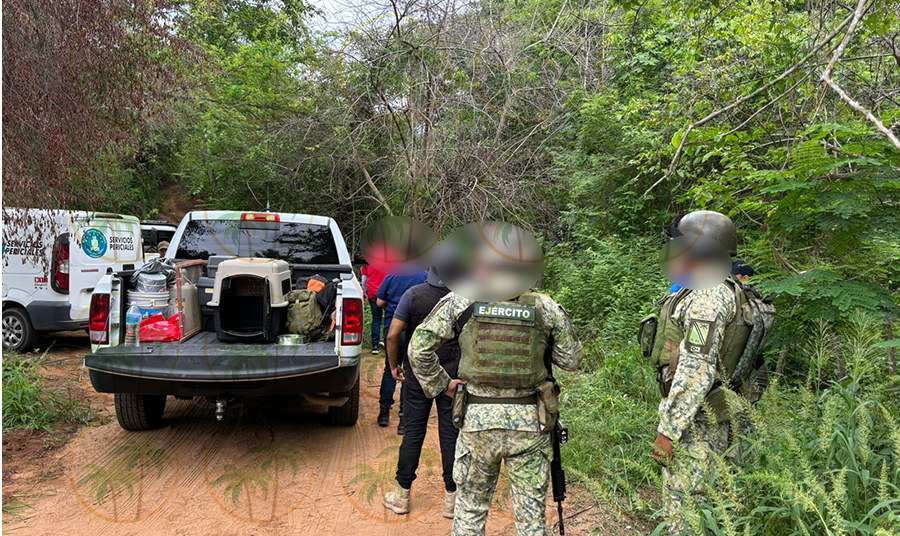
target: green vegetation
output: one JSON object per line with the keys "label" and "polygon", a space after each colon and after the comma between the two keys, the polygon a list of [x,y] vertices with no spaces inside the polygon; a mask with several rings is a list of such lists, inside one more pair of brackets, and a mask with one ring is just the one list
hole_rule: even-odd
{"label": "green vegetation", "polygon": [[[3,69],[23,97],[4,107],[4,122],[39,130],[4,130],[4,162],[22,163],[3,174],[8,196],[26,205],[42,179],[32,161],[64,141],[74,149],[65,161],[67,182],[56,199],[70,208],[100,208],[146,215],[159,213],[159,188],[179,184],[196,197],[199,208],[304,212],[332,215],[353,243],[370,221],[389,215],[412,216],[442,235],[477,218],[502,220],[534,230],[548,255],[543,286],[570,310],[587,350],[582,372],[566,377],[563,405],[574,438],[564,452],[571,472],[597,499],[633,516],[649,518],[661,508],[659,468],[649,458],[659,396],[654,371],[643,362],[635,342],[637,323],[669,285],[656,266],[664,229],[677,213],[706,208],[729,214],[742,236],[738,253],[756,269],[755,286],[777,294],[778,319],[766,353],[770,371],[779,373],[740,438],[743,468],[724,461],[694,522],[708,534],[897,534],[900,473],[898,383],[893,360],[900,306],[900,103],[900,4],[884,0],[848,3],[783,0],[601,0],[536,0],[415,3],[370,1],[329,16],[332,26],[310,5],[295,1],[200,0],[172,5],[156,3],[173,51],[186,66],[164,84],[103,84],[104,77],[129,76],[99,64],[82,67],[97,87],[129,87],[130,96],[98,91],[89,95],[95,108],[142,116],[141,122],[99,124],[93,112],[73,110],[68,96],[49,92],[57,105],[28,108],[49,93],[42,77],[29,87],[22,77],[39,69]],[[14,381],[23,405],[9,412],[4,392],[4,423],[46,423],[28,413],[55,405]],[[68,125],[63,134],[30,119],[47,117],[48,109],[84,116],[43,122]],[[234,467],[229,493],[264,485]],[[4,34],[4,52],[20,50],[30,42],[13,27]],[[95,41],[86,40],[74,58],[83,64],[112,46],[87,54]],[[90,137],[69,132],[89,124]]]}
{"label": "green vegetation", "polygon": [[22,510],[33,507],[19,499],[14,500],[6,503],[2,505],[2,510],[4,514],[10,514],[18,518],[22,516]]}
{"label": "green vegetation", "polygon": [[29,509],[33,509],[33,506],[25,501],[33,501],[39,499],[45,495],[57,493],[55,488],[47,488],[34,493],[23,493],[13,494],[11,500],[3,504],[2,508],[2,512],[13,516],[17,519],[23,517],[24,510]]}
{"label": "green vegetation", "polygon": [[68,391],[61,389],[53,391],[47,388],[46,381],[40,373],[47,359],[47,354],[37,355],[23,355],[12,353],[5,353],[3,357],[2,372],[3,396],[3,430],[21,429],[40,430],[52,434],[54,424],[60,421],[81,424],[87,424],[95,417],[95,413],[88,403],[74,399]]}
{"label": "green vegetation", "polygon": [[[751,410],[750,425],[733,440],[732,451],[740,450],[743,465],[737,466],[727,457],[719,463],[717,473],[709,477],[707,502],[697,506],[692,521],[697,534],[860,534],[889,535],[900,530],[900,474],[896,463],[900,456],[900,406],[897,395],[900,385],[896,377],[886,377],[886,352],[874,345],[878,338],[877,325],[865,316],[857,316],[840,336],[848,377],[822,385],[818,380],[820,364],[825,366],[832,377],[837,374],[832,343],[822,344],[822,334],[815,328],[804,334],[803,355],[810,371],[804,383],[782,378],[770,386],[759,405]],[[563,378],[569,382],[562,400],[572,437],[564,455],[571,471],[599,500],[615,505],[622,513],[658,522],[659,500],[648,500],[647,488],[661,488],[658,468],[648,454],[657,422],[658,389],[652,372],[644,364],[637,348],[624,352],[611,352],[597,370]],[[602,346],[589,356],[589,360],[607,354]]]}

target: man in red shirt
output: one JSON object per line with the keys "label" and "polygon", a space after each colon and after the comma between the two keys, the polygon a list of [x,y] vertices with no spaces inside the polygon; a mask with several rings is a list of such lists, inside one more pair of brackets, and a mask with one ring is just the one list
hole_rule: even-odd
{"label": "man in red shirt", "polygon": [[381,345],[382,347],[386,339],[389,326],[383,323],[384,310],[376,304],[378,290],[386,275],[386,274],[371,266],[367,265],[361,268],[362,280],[362,286],[371,308],[372,316],[371,334],[372,340],[373,354],[379,354]]}

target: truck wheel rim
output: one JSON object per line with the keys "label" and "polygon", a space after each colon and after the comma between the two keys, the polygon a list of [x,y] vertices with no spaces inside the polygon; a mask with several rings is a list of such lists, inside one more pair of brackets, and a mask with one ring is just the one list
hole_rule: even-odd
{"label": "truck wheel rim", "polygon": [[24,327],[21,321],[13,316],[8,316],[3,319],[3,347],[6,349],[17,347],[21,342],[23,338]]}

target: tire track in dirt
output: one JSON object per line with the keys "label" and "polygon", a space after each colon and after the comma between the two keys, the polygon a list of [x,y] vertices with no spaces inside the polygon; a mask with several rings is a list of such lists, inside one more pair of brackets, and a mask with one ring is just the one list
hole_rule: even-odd
{"label": "tire track in dirt", "polygon": [[[55,481],[39,483],[42,488],[56,488],[57,494],[38,499],[23,520],[6,519],[4,525],[19,535],[55,536],[62,533],[97,536],[143,535],[192,536],[244,534],[314,536],[355,533],[371,535],[448,535],[453,522],[441,516],[443,491],[439,453],[436,414],[432,413],[424,451],[434,453],[430,460],[424,455],[413,490],[410,516],[398,516],[381,507],[381,495],[392,488],[400,437],[396,435],[397,415],[396,403],[389,428],[379,428],[375,422],[378,412],[377,392],[381,374],[375,373],[370,381],[362,380],[368,395],[361,393],[359,422],[353,427],[329,426],[325,410],[304,405],[299,397],[253,399],[240,406],[229,407],[225,420],[218,422],[205,398],[188,401],[168,399],[163,428],[145,433],[121,430],[115,420],[89,427],[60,450],[59,460],[68,467]],[[107,488],[105,500],[100,505],[90,482],[77,485],[96,466],[109,473],[124,451],[130,453],[142,446],[152,450],[141,464],[136,462],[129,471],[142,478],[133,481],[130,495],[124,482],[113,479],[117,523],[112,520],[112,493]],[[275,449],[285,458],[269,463],[264,487],[249,480],[235,499],[228,466],[243,470],[258,470],[260,465],[249,467],[260,454]],[[489,533],[515,534],[512,521],[492,511],[488,525]],[[163,448],[167,463],[154,464],[152,448]],[[370,503],[363,493],[374,484]],[[76,383],[78,371],[66,366]],[[367,355],[365,361],[380,360],[384,357]],[[122,523],[137,517],[147,517],[135,522]],[[375,471],[360,470],[363,463]],[[349,484],[358,475],[362,480]]]}
{"label": "tire track in dirt", "polygon": [[[157,449],[164,458],[156,479],[172,487],[172,491],[163,497],[151,497],[148,504],[138,504],[147,501],[144,490],[151,491],[157,483],[152,480],[154,467],[152,461],[149,467],[143,467],[142,460],[137,461],[140,473],[136,482],[132,482],[132,492],[136,487],[137,493],[131,492],[117,507],[123,511],[136,511],[134,519],[139,519],[142,506],[144,512],[157,510],[151,516],[165,515],[177,488],[191,482],[192,473],[188,471],[192,465],[184,463],[184,445],[203,435],[199,431],[202,422],[201,418],[205,408],[193,401],[179,401],[171,398],[168,402],[165,417],[170,425],[154,431],[137,433],[122,430],[114,423],[101,427],[91,427],[87,429],[79,442],[73,446],[70,456],[70,491],[77,496],[82,491],[80,485],[84,467],[98,466],[108,470],[115,467],[116,462],[111,460],[116,452],[126,449],[134,453],[140,448]],[[111,522],[98,526],[97,536],[116,533],[118,523]],[[86,497],[82,497],[84,508],[104,506]],[[98,508],[90,514],[102,518],[102,511]],[[82,457],[76,455],[86,451],[86,456]]]}

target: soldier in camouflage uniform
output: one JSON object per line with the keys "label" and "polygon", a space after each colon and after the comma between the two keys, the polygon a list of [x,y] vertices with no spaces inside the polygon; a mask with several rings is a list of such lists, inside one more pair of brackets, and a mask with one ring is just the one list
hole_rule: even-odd
{"label": "soldier in camouflage uniform", "polygon": [[677,368],[673,376],[668,365],[662,372],[664,378],[671,381],[670,394],[659,403],[660,418],[656,446],[672,459],[672,441],[679,441],[680,449],[673,463],[664,463],[663,478],[665,485],[665,509],[673,534],[683,532],[685,511],[701,499],[703,482],[712,471],[717,460],[728,448],[729,422],[715,423],[713,419],[707,419],[702,407],[707,395],[719,377],[717,368],[718,350],[721,346],[725,327],[736,310],[733,292],[723,284],[711,289],[694,291],[676,306],[673,316],[674,321],[684,326],[688,339],[681,341]]}
{"label": "soldier in camouflage uniform", "polygon": [[[703,499],[703,484],[729,446],[729,421],[716,418],[706,401],[709,394],[721,380],[720,354],[726,327],[735,315],[736,303],[734,290],[724,281],[711,288],[689,291],[675,306],[671,313],[671,323],[683,336],[680,341],[665,341],[663,352],[677,352],[673,367],[665,364],[660,371],[661,389],[665,395],[659,405],[660,420],[657,429],[658,434],[654,446],[654,459],[662,466],[665,510],[671,534],[680,534],[697,519],[695,505]],[[697,211],[675,221],[670,229],[670,237],[684,236],[695,251],[686,251],[679,262],[696,263],[694,268],[709,260],[704,257],[704,247],[722,248],[733,256],[736,252],[736,242],[733,224],[725,215],[709,211]],[[679,447],[676,453],[673,442]]]}
{"label": "soldier in camouflage uniform", "polygon": [[[468,403],[456,447],[453,477],[458,487],[453,528],[453,536],[483,535],[501,463],[505,461],[510,483],[517,531],[520,536],[546,534],[545,504],[552,451],[549,427],[542,428],[537,408],[537,391],[546,379],[543,355],[549,344],[552,363],[566,370],[575,370],[583,357],[583,348],[564,309],[549,297],[532,292],[494,304],[478,303],[452,292],[441,300],[424,322],[415,330],[409,348],[409,362],[427,396],[465,396]],[[462,352],[459,380],[452,380],[442,368],[435,352],[443,342],[458,335]],[[497,370],[500,375],[493,387],[487,379]],[[455,395],[460,383],[465,384],[466,392]]]}

